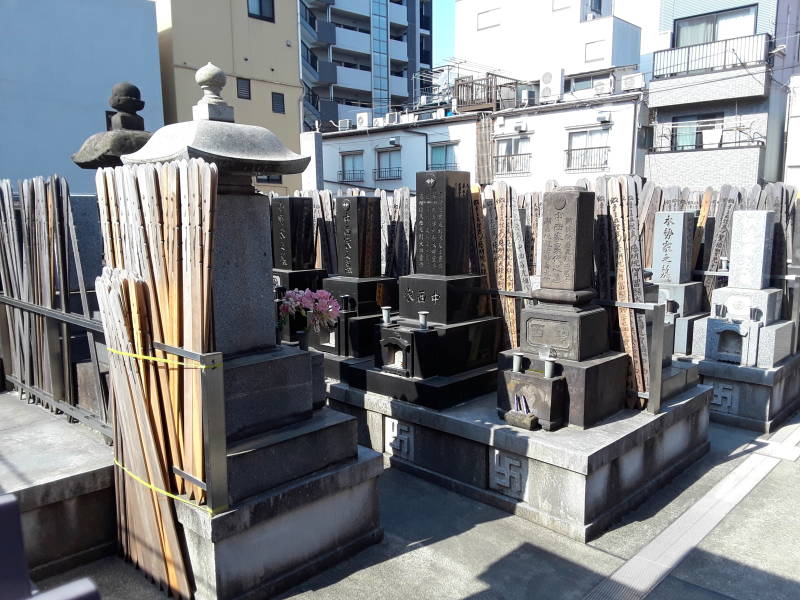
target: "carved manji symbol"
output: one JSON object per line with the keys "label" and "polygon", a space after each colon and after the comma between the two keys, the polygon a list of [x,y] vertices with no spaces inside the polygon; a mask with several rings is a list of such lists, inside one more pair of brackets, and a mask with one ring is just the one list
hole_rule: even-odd
{"label": "carved manji symbol", "polygon": [[490,467],[490,488],[511,497],[520,500],[524,499],[527,476],[527,460],[523,457],[493,449],[493,458]]}
{"label": "carved manji symbol", "polygon": [[720,383],[715,383],[711,403],[715,408],[719,412],[738,414],[738,396],[736,388],[733,385]]}
{"label": "carved manji symbol", "polygon": [[414,451],[414,433],[413,426],[385,416],[385,450],[386,454],[410,461],[413,461]]}

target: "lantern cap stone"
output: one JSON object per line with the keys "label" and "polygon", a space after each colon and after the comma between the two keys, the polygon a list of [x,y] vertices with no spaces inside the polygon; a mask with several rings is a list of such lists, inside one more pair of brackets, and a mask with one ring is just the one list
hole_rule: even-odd
{"label": "lantern cap stone", "polygon": [[203,96],[193,108],[193,120],[165,126],[155,132],[149,142],[138,151],[121,157],[124,164],[137,164],[199,158],[216,163],[221,175],[294,174],[304,172],[311,158],[300,156],[286,147],[274,133],[264,127],[235,123],[233,110],[220,95],[226,81],[225,73],[210,62],[195,73],[195,80],[203,90]]}
{"label": "lantern cap stone", "polygon": [[137,151],[144,146],[152,134],[144,130],[144,119],[136,113],[144,108],[145,104],[141,99],[141,93],[138,87],[128,82],[120,82],[113,86],[108,103],[116,111],[108,121],[108,130],[94,134],[85,140],[77,152],[70,158],[81,168],[92,169],[102,167],[112,167],[122,165],[121,156]]}

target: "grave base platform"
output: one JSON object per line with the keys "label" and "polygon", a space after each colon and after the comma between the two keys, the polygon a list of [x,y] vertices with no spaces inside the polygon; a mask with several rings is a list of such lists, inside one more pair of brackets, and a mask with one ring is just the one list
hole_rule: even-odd
{"label": "grave base platform", "polygon": [[366,381],[363,369],[355,369],[356,366],[367,367],[373,366],[374,360],[373,356],[355,358],[346,356],[341,356],[325,353],[321,353],[324,361],[324,374],[326,378],[344,382],[362,388],[366,385]]}
{"label": "grave base platform", "polygon": [[322,285],[322,280],[327,277],[327,272],[323,269],[315,269],[293,270],[273,268],[273,283],[275,287],[282,287],[288,290],[298,289],[301,291],[308,289],[315,291],[320,289]]}
{"label": "grave base platform", "polygon": [[[0,394],[0,493],[13,493],[18,501],[26,557],[31,578],[38,579],[54,575],[114,553],[117,547],[113,454],[113,448],[105,443],[104,439],[80,423],[68,423],[66,415],[56,415],[41,406],[29,404],[15,392]],[[0,544],[6,533],[0,530]]]}
{"label": "grave base platform", "polygon": [[698,367],[703,383],[713,387],[713,396],[710,406],[710,420],[728,425],[766,433],[773,431],[778,425],[800,408],[800,354],[794,354],[774,368],[745,367],[731,363],[702,359],[695,357],[691,359]]}
{"label": "grave base platform", "polygon": [[453,375],[439,375],[422,379],[406,377],[387,372],[369,363],[352,365],[351,373],[348,379],[341,380],[353,387],[400,400],[408,403],[421,405],[438,410],[450,407],[494,390],[496,386],[498,369],[494,363]]}
{"label": "grave base platform", "polygon": [[384,468],[380,455],[369,448],[359,447],[357,457],[285,484],[213,517],[201,509],[176,502],[177,517],[184,527],[187,548],[195,577],[197,600],[222,600],[271,597],[381,540],[384,535],[379,522],[377,480]]}
{"label": "grave base platform", "polygon": [[657,415],[625,409],[589,429],[566,427],[553,432],[523,430],[506,425],[497,414],[494,392],[440,412],[329,381],[328,400],[331,407],[357,417],[359,443],[383,452],[386,463],[585,543],[596,536],[703,455],[708,449],[708,408],[712,388],[697,384],[672,397]]}

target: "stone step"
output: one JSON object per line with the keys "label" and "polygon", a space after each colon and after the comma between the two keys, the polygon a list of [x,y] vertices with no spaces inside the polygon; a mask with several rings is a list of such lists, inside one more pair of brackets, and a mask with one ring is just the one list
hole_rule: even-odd
{"label": "stone step", "polygon": [[234,506],[246,498],[262,493],[277,486],[327,467],[341,461],[355,457],[357,453],[357,423],[355,418],[326,407],[314,412],[312,418],[265,433],[247,438],[228,447],[228,482],[230,503]]}
{"label": "stone step", "polygon": [[699,373],[696,365],[691,364],[678,361],[673,361],[670,366],[662,368],[662,378],[661,397],[663,401],[699,383]]}
{"label": "stone step", "polygon": [[262,352],[224,360],[225,429],[229,445],[254,436],[307,419],[311,416],[314,392],[312,363],[310,354],[295,347],[281,345]]}

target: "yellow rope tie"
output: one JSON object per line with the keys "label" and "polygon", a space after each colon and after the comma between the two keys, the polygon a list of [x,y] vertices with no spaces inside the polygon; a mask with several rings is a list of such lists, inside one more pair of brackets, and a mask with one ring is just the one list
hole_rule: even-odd
{"label": "yellow rope tie", "polygon": [[198,509],[202,510],[213,516],[215,513],[210,507],[199,505],[185,498],[179,496],[157,487],[138,476],[120,463],[115,457],[113,463],[134,480],[142,485],[155,492]]}
{"label": "yellow rope tie", "polygon": [[191,364],[186,362],[170,359],[156,357],[117,350],[112,348],[107,348],[108,351],[114,354],[149,361],[177,366],[182,366],[188,368],[194,368],[202,370],[211,369],[215,369],[221,366],[223,363],[219,363],[210,365],[204,365],[199,363],[195,364]]}

